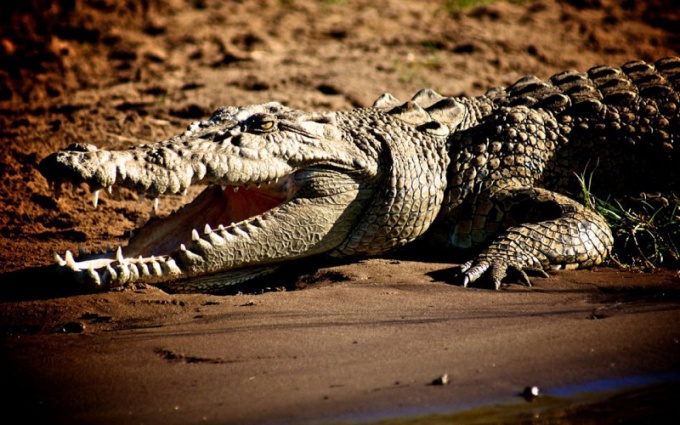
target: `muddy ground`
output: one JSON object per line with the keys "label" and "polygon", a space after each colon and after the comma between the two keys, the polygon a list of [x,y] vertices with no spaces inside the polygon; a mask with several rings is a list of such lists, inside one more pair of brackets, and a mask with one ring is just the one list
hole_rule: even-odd
{"label": "muddy ground", "polygon": [[[465,289],[443,283],[452,264],[404,259],[377,259],[307,270],[300,276],[281,276],[264,285],[273,291],[226,296],[172,295],[153,288],[101,294],[75,294],[60,288],[54,276],[40,268],[51,263],[53,252],[124,244],[126,233],[149,218],[151,202],[138,203],[135,193],[123,193],[121,199],[103,197],[95,210],[84,186],[55,200],[35,164],[48,154],[73,142],[116,148],[159,140],[181,132],[190,122],[208,117],[217,106],[277,101],[306,110],[335,110],[369,105],[384,91],[404,100],[424,86],[448,95],[477,95],[531,73],[544,78],[564,69],[584,70],[596,64],[620,64],[632,59],[652,60],[680,53],[680,12],[672,0],[643,2],[596,0],[499,2],[461,9],[456,1],[306,1],[189,1],[38,0],[0,8],[0,361],[3,411],[58,423],[266,423],[364,419],[448,411],[488,401],[512,400],[525,385],[540,385],[548,389],[602,379],[680,373],[680,280],[675,269],[639,274],[601,266],[598,270],[554,273],[549,279],[535,279],[533,288]],[[160,211],[176,209],[182,198],[163,198]],[[428,385],[445,372],[450,377],[448,386]]]}

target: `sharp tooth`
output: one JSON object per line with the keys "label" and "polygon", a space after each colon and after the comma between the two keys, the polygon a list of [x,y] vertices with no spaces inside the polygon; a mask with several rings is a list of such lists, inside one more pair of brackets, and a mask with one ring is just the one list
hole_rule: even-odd
{"label": "sharp tooth", "polygon": [[220,231],[223,231],[225,228],[223,224],[221,224],[218,226],[218,230]]}
{"label": "sharp tooth", "polygon": [[225,239],[215,232],[213,232],[208,235],[211,244],[217,246],[224,244],[225,240]]}
{"label": "sharp tooth", "polygon": [[233,186],[233,191],[234,193],[238,192],[239,188],[238,186]]}
{"label": "sharp tooth", "polygon": [[181,272],[174,259],[170,258],[164,263],[172,274],[180,274]]}
{"label": "sharp tooth", "polygon": [[68,249],[65,254],[65,262],[67,266],[73,269],[76,269],[77,267],[74,259],[72,254]]}
{"label": "sharp tooth", "polygon": [[261,184],[259,181],[256,185],[256,186],[258,189],[261,188]]}
{"label": "sharp tooth", "polygon": [[141,272],[143,276],[149,276],[150,274],[149,269],[147,264],[142,262],[139,266],[141,268]]}
{"label": "sharp tooth", "polygon": [[213,231],[212,230],[209,224],[206,223],[204,230],[204,234],[209,234]]}
{"label": "sharp tooth", "polygon": [[110,264],[107,264],[106,269],[109,274],[111,278],[111,281],[113,281],[117,278],[118,274],[111,266]]}
{"label": "sharp tooth", "polygon": [[151,267],[153,271],[153,274],[157,276],[162,276],[163,274],[162,268],[159,262],[157,261],[152,257],[151,263]]}
{"label": "sharp tooth", "polygon": [[193,229],[192,232],[192,241],[198,241],[200,238],[198,233],[196,229]]}
{"label": "sharp tooth", "polygon": [[154,215],[156,215],[158,214],[159,204],[159,198],[154,198],[153,202],[153,206],[152,210]]}
{"label": "sharp tooth", "polygon": [[185,245],[186,244],[181,243],[183,244],[180,244],[180,250],[182,251],[186,251],[187,249]]}
{"label": "sharp tooth", "polygon": [[111,195],[113,192],[113,186],[108,186],[106,189],[109,195]]}
{"label": "sharp tooth", "polygon": [[55,251],[54,255],[54,259],[55,263],[62,267],[66,265],[66,261],[57,253]]}
{"label": "sharp tooth", "polygon": [[186,188],[182,191],[181,195],[182,193],[182,196],[186,196],[188,193],[188,188]]}
{"label": "sharp tooth", "polygon": [[95,285],[100,286],[101,286],[101,280],[99,274],[94,270],[92,266],[90,266],[90,267],[88,270],[88,274],[95,284]]}
{"label": "sharp tooth", "polygon": [[122,247],[120,246],[118,246],[116,253],[116,261],[120,262],[118,263],[122,263],[126,260],[125,259],[122,252]]}
{"label": "sharp tooth", "polygon": [[92,201],[94,208],[97,208],[99,200],[100,190],[96,190],[93,194],[93,198]]}
{"label": "sharp tooth", "polygon": [[130,277],[130,281],[133,282],[139,280],[140,274],[140,270],[136,264],[134,263],[130,263],[128,267],[131,276]]}

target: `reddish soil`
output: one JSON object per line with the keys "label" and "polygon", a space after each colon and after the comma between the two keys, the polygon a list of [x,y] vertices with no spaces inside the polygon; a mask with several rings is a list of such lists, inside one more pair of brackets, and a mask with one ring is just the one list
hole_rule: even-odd
{"label": "reddish soil", "polygon": [[[534,288],[466,289],[442,283],[441,273],[453,264],[377,259],[333,266],[272,282],[267,286],[299,290],[234,296],[171,295],[154,288],[99,294],[70,294],[57,287],[54,277],[39,267],[52,263],[52,252],[124,244],[126,232],[148,219],[151,203],[138,204],[134,194],[124,192],[121,199],[103,197],[95,210],[84,186],[56,201],[35,166],[47,154],[76,141],[114,149],[159,140],[183,131],[190,122],[207,117],[218,106],[276,101],[307,110],[335,110],[369,105],[384,91],[404,100],[424,86],[449,95],[477,95],[496,85],[508,85],[528,73],[547,78],[558,71],[680,54],[680,13],[672,0],[646,2],[599,0],[501,2],[460,10],[453,1],[271,0],[221,2],[210,0],[127,1],[101,0],[38,0],[0,7],[0,302],[0,371],[4,411],[59,423],[177,422],[270,423],[366,418],[450,410],[490,400],[510,399],[526,385],[537,384],[549,388],[606,378],[680,372],[680,279],[673,269],[641,274],[603,267],[598,270],[554,273],[549,279],[536,279]],[[161,202],[161,212],[176,208],[183,200],[169,197]],[[427,385],[444,372],[450,376],[448,386]]]}

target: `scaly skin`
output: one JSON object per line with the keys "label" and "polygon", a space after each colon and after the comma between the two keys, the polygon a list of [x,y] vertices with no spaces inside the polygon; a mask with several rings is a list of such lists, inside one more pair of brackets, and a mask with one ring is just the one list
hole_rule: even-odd
{"label": "scaly skin", "polygon": [[680,135],[680,58],[665,58],[653,64],[635,61],[618,68],[596,67],[586,73],[564,72],[544,82],[530,76],[505,89],[498,87],[477,98],[446,98],[426,89],[404,104],[385,93],[370,108],[324,113],[305,113],[275,103],[219,109],[209,120],[194,124],[183,134],[159,143],[118,151],[99,150],[94,146],[73,145],[42,160],[40,170],[59,192],[63,182],[88,184],[94,191],[119,185],[152,197],[185,192],[190,185],[205,184],[209,187],[194,201],[166,218],[152,220],[118,252],[74,259],[70,252],[55,258],[67,276],[100,289],[148,283],[173,291],[214,292],[270,271],[286,261],[314,255],[359,256],[383,254],[417,240],[458,248],[487,247],[459,269],[464,286],[487,274],[497,288],[510,272],[529,285],[528,272],[541,273],[553,267],[586,267],[604,262],[613,245],[611,230],[600,216],[569,197],[579,192],[575,173],[592,172],[598,193],[618,194],[676,190],[678,179],[675,139]]}

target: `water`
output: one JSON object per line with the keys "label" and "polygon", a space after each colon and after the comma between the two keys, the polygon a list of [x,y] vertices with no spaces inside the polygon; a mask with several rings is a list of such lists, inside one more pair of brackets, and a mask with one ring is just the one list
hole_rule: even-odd
{"label": "water", "polygon": [[488,405],[453,413],[429,414],[420,416],[404,417],[362,422],[367,425],[439,425],[446,424],[491,425],[495,424],[514,425],[526,424],[539,425],[548,424],[552,425],[591,424],[605,425],[618,424],[680,424],[680,376],[676,374],[670,374],[595,381],[581,385],[561,388],[549,391],[530,402],[518,397],[518,402]]}

